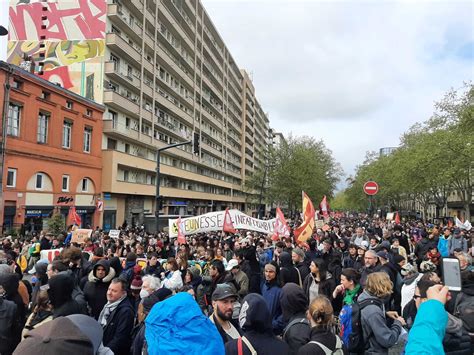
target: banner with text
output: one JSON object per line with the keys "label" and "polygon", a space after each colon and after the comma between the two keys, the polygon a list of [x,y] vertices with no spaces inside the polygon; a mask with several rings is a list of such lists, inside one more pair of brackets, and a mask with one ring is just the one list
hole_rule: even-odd
{"label": "banner with text", "polygon": [[[184,234],[188,235],[213,231],[222,231],[224,223],[226,211],[219,211],[217,212],[212,212],[202,215],[186,218],[182,218],[181,221],[184,225]],[[250,230],[262,233],[273,233],[274,226],[276,219],[266,220],[262,220],[251,217],[235,209],[228,211],[235,229],[239,229]],[[172,239],[178,236],[177,219],[169,219],[169,234]]]}

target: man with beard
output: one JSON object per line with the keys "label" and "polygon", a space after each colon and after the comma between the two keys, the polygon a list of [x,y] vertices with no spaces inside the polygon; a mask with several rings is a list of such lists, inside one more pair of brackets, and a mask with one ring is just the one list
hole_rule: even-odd
{"label": "man with beard", "polygon": [[222,338],[224,343],[228,342],[230,340],[239,338],[241,334],[238,325],[232,323],[233,307],[237,299],[237,295],[232,288],[232,287],[226,284],[218,284],[212,295],[212,300],[213,312],[209,319],[214,323]]}
{"label": "man with beard", "polygon": [[91,311],[91,316],[97,320],[104,306],[107,302],[107,291],[111,281],[116,276],[115,270],[111,267],[108,260],[99,260],[94,266],[92,271],[88,274],[88,280],[84,288],[84,292],[85,298]]}
{"label": "man with beard", "polygon": [[365,286],[368,275],[379,270],[380,266],[378,264],[378,259],[379,259],[375,251],[371,250],[367,250],[365,253],[364,258],[365,267],[362,269],[360,282],[361,286],[365,288]]}

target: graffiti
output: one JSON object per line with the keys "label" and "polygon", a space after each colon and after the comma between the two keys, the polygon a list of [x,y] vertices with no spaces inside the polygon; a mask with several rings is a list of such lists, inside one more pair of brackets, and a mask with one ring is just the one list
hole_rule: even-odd
{"label": "graffiti", "polygon": [[24,41],[10,42],[8,46],[8,50],[7,54],[8,62],[13,64],[18,65],[22,62],[25,55],[32,58],[36,63],[43,62],[43,71],[51,70],[59,66],[67,66],[72,64],[82,62],[97,57],[103,56],[105,52],[105,40],[84,40],[82,41],[74,40],[72,41],[44,42],[32,41]]}
{"label": "graffiti", "polygon": [[105,23],[107,7],[105,0],[66,0],[59,3],[39,2],[25,4],[23,3],[12,4],[9,11],[10,19],[10,34],[9,40],[37,40],[46,39],[50,40],[95,39],[103,39],[105,36]]}
{"label": "graffiti", "polygon": [[45,79],[58,84],[78,94],[101,103],[103,94],[103,78],[105,47],[105,29],[107,5],[105,0],[64,0],[52,2],[33,0],[10,0],[10,27],[7,59],[9,63],[20,65],[28,56],[35,62],[35,72]]}

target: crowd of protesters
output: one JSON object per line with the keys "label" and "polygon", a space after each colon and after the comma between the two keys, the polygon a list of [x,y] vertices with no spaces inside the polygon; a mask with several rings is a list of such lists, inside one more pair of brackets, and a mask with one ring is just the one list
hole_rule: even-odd
{"label": "crowd of protesters", "polygon": [[[293,237],[275,240],[270,236],[244,230],[234,234],[218,232],[186,236],[186,243],[180,245],[176,239],[171,240],[166,233],[148,234],[141,228],[123,226],[119,238],[112,238],[97,228],[83,244],[70,243],[68,235],[51,235],[47,233],[18,238],[6,236],[0,240],[0,355],[17,354],[198,354],[387,354],[394,345],[407,354],[474,354],[474,281],[472,232],[448,226],[409,221],[400,224],[360,215],[355,217],[332,219],[323,230],[319,229],[306,242],[296,244]],[[444,288],[441,267],[443,258],[456,258],[460,263],[462,289],[457,293]],[[60,249],[54,260],[41,259],[41,251]]]}

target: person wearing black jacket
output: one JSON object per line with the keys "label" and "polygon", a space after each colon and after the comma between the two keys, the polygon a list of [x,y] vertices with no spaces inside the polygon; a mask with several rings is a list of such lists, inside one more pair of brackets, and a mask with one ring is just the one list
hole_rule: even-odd
{"label": "person wearing black jacket", "polygon": [[127,295],[127,284],[122,278],[114,278],[109,286],[107,293],[107,303],[100,314],[98,321],[102,326],[104,330],[103,339],[103,344],[111,349],[115,355],[128,355],[131,344],[131,335],[134,324],[135,313]]}
{"label": "person wearing black jacket", "polygon": [[339,349],[343,349],[343,344],[340,338],[331,331],[333,327],[333,309],[329,300],[323,296],[317,296],[311,304],[308,310],[308,317],[311,323],[310,341],[299,349],[297,353],[299,355],[324,355],[335,351]]}
{"label": "person wearing black jacket", "polygon": [[71,315],[72,314],[83,314],[83,308],[73,299],[72,295],[74,288],[74,281],[72,276],[66,272],[61,272],[49,279],[49,285],[48,294],[50,302],[53,308],[53,318]]}
{"label": "person wearing black jacket", "polygon": [[311,262],[310,267],[311,272],[306,278],[303,285],[303,289],[309,301],[312,302],[317,295],[323,295],[331,299],[333,290],[336,286],[336,282],[333,276],[327,271],[327,267],[325,262],[321,259],[316,259]]}
{"label": "person wearing black jacket", "polygon": [[280,271],[279,275],[280,281],[281,286],[283,286],[287,283],[294,283],[300,286],[304,279],[300,277],[297,270],[293,265],[291,254],[287,252],[282,252],[280,256]]}
{"label": "person wearing black jacket", "polygon": [[11,354],[20,341],[21,339],[21,331],[22,327],[18,305],[22,303],[17,291],[18,287],[18,281],[15,274],[7,272],[7,273],[0,273],[0,354]]}
{"label": "person wearing black jacket", "polygon": [[306,317],[306,311],[308,307],[308,300],[303,290],[297,285],[293,283],[287,283],[282,289],[280,299],[280,303],[282,311],[283,319],[287,324],[283,332],[283,339],[289,346],[289,354],[292,355],[297,354],[298,350],[309,341],[311,328],[310,329],[310,324]]}
{"label": "person wearing black jacket", "polygon": [[95,264],[92,271],[89,273],[88,280],[84,287],[84,295],[90,310],[90,315],[97,320],[104,306],[107,302],[107,291],[111,281],[115,276],[115,270],[110,267],[110,263],[106,260],[102,259]]}
{"label": "person wearing black jacket", "polygon": [[244,298],[242,305],[242,310],[239,316],[239,322],[242,326],[243,335],[241,338],[228,341],[225,345],[225,355],[239,355],[238,344],[241,341],[242,351],[241,355],[251,355],[252,353],[247,344],[247,341],[255,351],[260,355],[288,355],[289,348],[287,344],[273,335],[271,315],[263,297],[259,294],[251,293]]}

